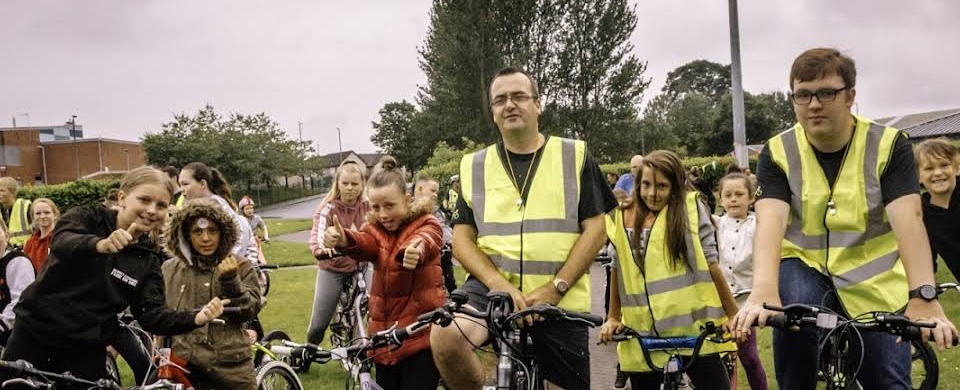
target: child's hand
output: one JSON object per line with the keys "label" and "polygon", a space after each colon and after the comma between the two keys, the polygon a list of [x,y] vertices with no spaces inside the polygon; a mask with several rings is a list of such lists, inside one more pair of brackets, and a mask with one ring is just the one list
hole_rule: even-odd
{"label": "child's hand", "polygon": [[224,306],[230,303],[230,299],[222,299],[215,297],[205,305],[195,316],[195,324],[199,326],[205,325],[220,317],[223,313]]}
{"label": "child's hand", "polygon": [[407,246],[404,252],[403,261],[403,267],[406,269],[411,270],[415,269],[420,260],[423,251],[422,246],[422,238],[416,238]]}
{"label": "child's hand", "polygon": [[239,267],[239,263],[236,258],[233,254],[228,254],[218,265],[218,269],[220,272],[220,279],[233,279],[236,275]]}
{"label": "child's hand", "polygon": [[342,227],[337,216],[333,215],[333,226],[328,227],[324,235],[323,245],[328,248],[341,247],[347,246],[346,238]]}
{"label": "child's hand", "polygon": [[140,234],[136,223],[132,223],[126,230],[122,229],[118,229],[114,231],[106,238],[99,240],[96,244],[96,251],[99,253],[106,254],[117,253],[130,244],[136,241],[134,237],[138,237]]}
{"label": "child's hand", "polygon": [[601,326],[600,333],[600,342],[605,343],[613,340],[612,339],[613,335],[623,332],[624,326],[620,320],[615,318],[610,318]]}

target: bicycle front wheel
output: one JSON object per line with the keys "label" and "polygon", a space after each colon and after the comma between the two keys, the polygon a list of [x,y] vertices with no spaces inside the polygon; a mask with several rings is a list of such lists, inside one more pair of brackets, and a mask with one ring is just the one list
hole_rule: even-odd
{"label": "bicycle front wheel", "polygon": [[911,374],[912,388],[915,390],[932,390],[937,389],[939,373],[939,365],[936,354],[928,342],[921,341],[911,341],[911,353],[912,367]]}
{"label": "bicycle front wheel", "polygon": [[257,390],[302,390],[303,388],[296,374],[291,367],[280,361],[270,361],[259,367],[256,372]]}
{"label": "bicycle front wheel", "polygon": [[260,271],[261,275],[262,282],[261,283],[261,292],[262,296],[266,297],[268,294],[270,290],[270,273],[266,271]]}

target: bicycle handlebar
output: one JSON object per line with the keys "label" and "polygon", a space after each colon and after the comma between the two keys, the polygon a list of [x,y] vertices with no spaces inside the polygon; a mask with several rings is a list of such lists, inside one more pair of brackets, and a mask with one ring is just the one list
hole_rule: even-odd
{"label": "bicycle handlebar", "polygon": [[[768,310],[783,312],[767,318],[766,325],[781,329],[786,329],[806,323],[825,329],[832,329],[837,327],[840,322],[861,330],[887,333],[899,336],[905,340],[912,341],[922,341],[922,333],[921,328],[935,328],[937,324],[912,321],[906,316],[890,313],[877,312],[872,314],[872,320],[867,322],[855,321],[848,321],[838,314],[824,310],[816,306],[801,304],[792,304],[782,307],[771,305],[764,303],[763,307]],[[953,345],[957,345],[960,340],[954,339]]]}
{"label": "bicycle handlebar", "polygon": [[656,365],[650,355],[650,351],[688,349],[692,349],[692,355],[681,364],[671,368],[680,373],[688,371],[696,362],[701,348],[706,340],[720,343],[730,340],[723,337],[723,329],[708,321],[702,328],[701,333],[697,336],[667,337],[645,336],[631,328],[625,326],[621,333],[612,336],[612,340],[618,342],[634,339],[638,339],[644,357],[649,367],[655,371],[663,372],[664,368]]}
{"label": "bicycle handlebar", "polygon": [[7,361],[0,360],[0,370],[10,372],[16,375],[23,375],[41,378],[43,381],[20,377],[7,380],[3,382],[0,386],[4,388],[10,385],[20,385],[30,387],[36,389],[53,389],[54,387],[50,381],[56,382],[57,381],[77,384],[97,388],[121,390],[121,386],[109,379],[100,379],[96,381],[91,381],[79,378],[74,376],[68,372],[60,373],[49,372],[36,369],[31,363],[25,360]]}

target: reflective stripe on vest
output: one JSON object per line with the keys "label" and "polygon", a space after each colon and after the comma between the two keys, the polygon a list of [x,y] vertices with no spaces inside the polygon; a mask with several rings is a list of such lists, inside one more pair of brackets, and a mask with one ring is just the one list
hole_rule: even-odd
{"label": "reflective stripe on vest", "polygon": [[[466,204],[472,208],[478,234],[477,245],[499,269],[503,276],[522,291],[529,292],[551,281],[564,263],[581,233],[578,217],[581,172],[583,168],[586,148],[584,142],[555,137],[547,137],[535,173],[529,180],[528,202],[520,206],[520,194],[501,158],[497,144],[467,155],[461,160],[460,173],[462,188],[461,194]],[[557,306],[570,310],[589,312],[590,308],[589,277],[581,277],[571,288]]]}
{"label": "reflective stripe on vest", "polygon": [[[803,129],[799,124],[771,139],[769,143],[772,160],[787,174],[791,192],[790,217],[781,249],[781,258],[798,257],[810,266],[829,275],[838,291],[841,302],[849,315],[856,316],[871,311],[895,311],[906,304],[908,289],[903,266],[900,261],[895,237],[886,216],[880,185],[880,178],[887,165],[897,138],[901,134],[898,130],[881,126],[857,116],[857,126],[836,180],[836,184],[832,190]],[[834,207],[827,204],[832,198]]]}
{"label": "reflective stripe on vest", "polygon": [[[644,257],[644,273],[639,267],[634,257],[623,221],[622,212],[618,210],[608,220],[608,236],[617,250],[618,263],[617,272],[622,322],[642,334],[655,334],[661,337],[692,336],[699,335],[701,325],[711,321],[718,325],[727,321],[699,239],[699,225],[698,192],[689,192],[686,198],[687,220],[690,226],[685,237],[690,268],[672,269],[665,235],[668,209],[664,207],[651,229]],[[651,370],[645,361],[637,339],[618,343],[618,353],[622,371],[646,372]],[[719,344],[706,342],[700,351],[701,355],[737,350],[733,342]],[[669,356],[665,351],[655,351],[650,354],[655,364],[663,366]]]}
{"label": "reflective stripe on vest", "polygon": [[29,223],[28,215],[31,203],[29,200],[21,199],[16,199],[10,214],[10,221],[8,221],[8,227],[10,238],[10,242],[22,248],[29,237],[33,232]]}

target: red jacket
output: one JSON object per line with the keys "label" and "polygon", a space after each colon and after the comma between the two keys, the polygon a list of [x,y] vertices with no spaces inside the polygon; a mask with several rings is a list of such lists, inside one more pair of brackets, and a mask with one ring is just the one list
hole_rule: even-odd
{"label": "red jacket", "polygon": [[35,229],[32,235],[28,239],[24,247],[24,251],[33,264],[36,272],[39,274],[43,266],[47,259],[53,235],[52,231],[44,237],[41,237],[39,229]]}
{"label": "red jacket", "polygon": [[[360,260],[366,260],[374,264],[374,269],[368,316],[368,330],[370,334],[386,329],[396,323],[398,328],[407,326],[415,321],[418,315],[428,312],[442,305],[446,299],[440,262],[440,252],[442,244],[441,224],[430,212],[424,213],[430,207],[414,203],[409,220],[396,232],[388,232],[378,223],[368,221],[359,232],[345,231],[349,246],[340,250]],[[392,365],[429,347],[429,327],[410,337],[396,351],[389,347],[372,351],[370,355],[377,364]],[[413,271],[401,267],[404,250],[414,238],[421,238],[423,251],[419,264]]]}

